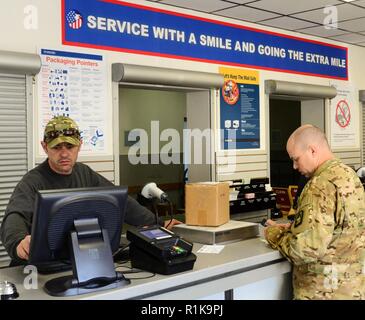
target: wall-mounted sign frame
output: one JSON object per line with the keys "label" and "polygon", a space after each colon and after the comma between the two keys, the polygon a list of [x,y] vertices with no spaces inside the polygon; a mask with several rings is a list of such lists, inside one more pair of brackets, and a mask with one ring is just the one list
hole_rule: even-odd
{"label": "wall-mounted sign frame", "polygon": [[69,45],[156,56],[245,67],[346,80],[348,79],[348,51],[346,47],[326,43],[225,22],[137,4],[113,0],[62,0],[62,44]]}
{"label": "wall-mounted sign frame", "polygon": [[52,117],[61,115],[71,117],[79,124],[83,141],[81,151],[81,155],[92,155],[109,154],[112,152],[108,142],[108,138],[111,134],[107,121],[107,73],[105,59],[102,55],[98,55],[42,48],[40,52],[42,64],[41,70],[38,76],[38,128],[39,140],[43,139],[42,135],[45,125]]}
{"label": "wall-mounted sign frame", "polygon": [[221,143],[220,147],[222,150],[243,149],[256,149],[260,148],[260,120],[259,85],[259,75],[258,71],[239,69],[219,67],[219,71],[224,77],[225,81],[220,93],[220,135]]}

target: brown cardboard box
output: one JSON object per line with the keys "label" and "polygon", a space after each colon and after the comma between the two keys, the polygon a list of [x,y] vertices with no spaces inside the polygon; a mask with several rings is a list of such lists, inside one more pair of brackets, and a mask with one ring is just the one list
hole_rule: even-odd
{"label": "brown cardboard box", "polygon": [[227,223],[229,220],[229,184],[225,182],[202,182],[200,183],[191,183],[185,185],[185,221],[187,225],[206,226],[218,226]]}

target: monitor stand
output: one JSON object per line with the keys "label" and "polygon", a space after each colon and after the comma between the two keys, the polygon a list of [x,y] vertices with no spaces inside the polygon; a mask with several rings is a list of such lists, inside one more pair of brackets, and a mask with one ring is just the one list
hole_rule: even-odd
{"label": "monitor stand", "polygon": [[44,287],[45,292],[53,296],[62,297],[92,293],[98,291],[119,288],[124,286],[130,284],[130,280],[127,280],[120,272],[116,272],[116,277],[112,279],[94,279],[87,284],[80,285],[77,281],[72,275],[68,276],[64,276],[47,281]]}
{"label": "monitor stand", "polygon": [[44,289],[47,293],[53,296],[67,296],[91,293],[97,291],[122,287],[130,283],[130,280],[126,279],[122,273],[115,271],[111,247],[107,231],[100,228],[98,221],[97,218],[74,220],[75,230],[70,233],[71,239],[70,252],[73,275],[65,276],[53,279],[46,282]]}

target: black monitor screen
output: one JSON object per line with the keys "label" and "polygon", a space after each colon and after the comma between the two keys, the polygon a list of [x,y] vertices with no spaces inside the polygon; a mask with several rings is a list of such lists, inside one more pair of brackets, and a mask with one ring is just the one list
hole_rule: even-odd
{"label": "black monitor screen", "polygon": [[[79,283],[86,283],[90,281],[92,275],[99,278],[108,278],[115,271],[112,261],[106,266],[105,260],[110,260],[112,252],[118,251],[127,201],[127,187],[110,186],[110,187],[51,190],[37,191],[31,236],[29,263],[36,266],[51,262],[63,260],[70,260],[74,273],[78,278]],[[76,272],[78,265],[80,270]],[[85,267],[89,269],[85,271]]]}
{"label": "black monitor screen", "polygon": [[31,242],[29,263],[35,264],[52,260],[60,260],[68,258],[68,253],[67,244],[69,231],[73,228],[74,220],[90,218],[97,218],[99,223],[100,227],[106,229],[108,233],[111,246],[113,252],[117,250],[120,242],[121,228],[124,218],[127,194],[127,188],[113,186],[105,188],[87,188],[56,190],[48,190],[38,191],[36,198],[36,207],[33,219],[31,238]]}

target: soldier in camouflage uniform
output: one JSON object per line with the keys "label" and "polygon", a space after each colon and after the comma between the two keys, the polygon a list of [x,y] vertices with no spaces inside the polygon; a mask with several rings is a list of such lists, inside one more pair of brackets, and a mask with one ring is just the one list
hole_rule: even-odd
{"label": "soldier in camouflage uniform", "polygon": [[304,188],[298,202],[298,206],[294,221],[290,226],[286,225],[273,224],[265,229],[265,236],[271,247],[280,251],[287,259],[293,263],[293,286],[295,299],[365,299],[365,249],[365,210],[364,189],[359,179],[353,170],[334,157],[323,132],[314,126],[306,125],[296,129],[287,141],[287,151],[293,162],[293,167],[310,179]]}

